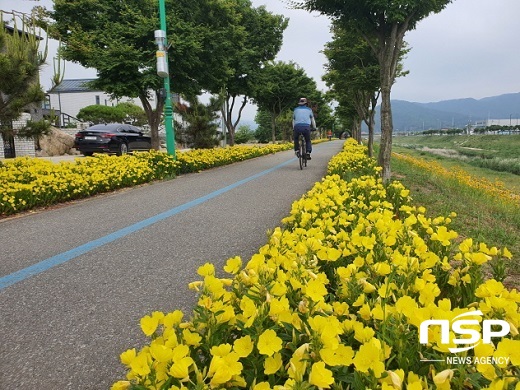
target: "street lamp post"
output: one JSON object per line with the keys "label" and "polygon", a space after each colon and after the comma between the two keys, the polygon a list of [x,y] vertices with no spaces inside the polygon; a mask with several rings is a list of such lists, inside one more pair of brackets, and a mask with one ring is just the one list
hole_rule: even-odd
{"label": "street lamp post", "polygon": [[156,54],[157,58],[157,74],[164,79],[164,88],[166,93],[166,97],[164,107],[165,125],[166,137],[167,153],[175,158],[176,158],[175,147],[175,142],[173,120],[173,112],[170,87],[168,52],[167,54],[168,46],[166,28],[166,19],[165,0],[159,0],[160,30],[155,30],[155,38],[158,46],[158,50]]}

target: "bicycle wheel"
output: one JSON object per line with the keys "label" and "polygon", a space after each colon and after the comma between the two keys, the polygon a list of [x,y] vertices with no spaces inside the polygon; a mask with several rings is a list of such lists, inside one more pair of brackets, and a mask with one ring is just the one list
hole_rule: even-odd
{"label": "bicycle wheel", "polygon": [[301,170],[303,169],[304,163],[306,166],[306,160],[305,145],[305,141],[303,137],[304,136],[300,134],[299,137],[299,153],[298,151],[299,157],[299,165]]}

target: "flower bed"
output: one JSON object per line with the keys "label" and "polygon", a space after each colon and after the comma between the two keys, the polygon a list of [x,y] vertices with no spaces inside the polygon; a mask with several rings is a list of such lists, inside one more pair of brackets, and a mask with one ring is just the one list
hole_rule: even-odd
{"label": "flower bed", "polygon": [[[520,295],[516,290],[508,291],[498,280],[483,280],[482,265],[488,262],[500,263],[512,257],[509,251],[474,242],[471,238],[461,239],[449,226],[454,215],[426,218],[425,209],[410,206],[409,191],[398,182],[383,186],[373,160],[367,158],[364,148],[348,140],[343,151],[329,163],[329,175],[293,205],[290,215],[283,220],[283,227],[275,229],[268,241],[245,265],[239,257],[230,258],[223,269],[230,278],[218,277],[214,266],[208,263],[198,269],[201,279],[189,285],[199,293],[198,303],[189,319],[179,311],[168,313],[154,312],[142,318],[140,323],[142,331],[151,338],[150,343],[138,351],[134,347],[121,354],[121,361],[128,368],[127,378],[114,384],[112,389],[242,388],[265,389],[310,389],[314,388],[389,389],[466,388],[519,389],[520,364],[519,311]],[[430,325],[419,340],[421,322],[432,319],[453,321],[458,316],[470,321],[470,327],[448,329]],[[466,350],[452,354],[453,348],[461,347],[456,338],[462,333],[472,338],[461,342]],[[480,343],[480,331],[492,332],[492,343]],[[498,336],[505,323],[510,328],[508,333]],[[360,169],[364,176],[355,177]]]}
{"label": "flower bed", "polygon": [[9,215],[22,211],[86,197],[101,193],[163,179],[174,177],[179,174],[195,172],[210,168],[290,149],[291,143],[260,146],[240,146],[179,152],[176,161],[166,153],[153,151],[120,156],[97,154],[92,157],[77,159],[74,163],[64,162],[57,164],[45,160],[26,157],[0,161],[0,215]]}

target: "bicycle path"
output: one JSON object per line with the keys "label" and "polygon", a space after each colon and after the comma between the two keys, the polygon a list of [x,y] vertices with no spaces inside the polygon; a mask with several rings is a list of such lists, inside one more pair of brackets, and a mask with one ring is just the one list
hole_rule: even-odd
{"label": "bicycle path", "polygon": [[240,256],[246,261],[266,242],[268,230],[280,225],[280,220],[289,213],[291,204],[323,177],[330,158],[341,150],[344,141],[333,141],[316,145],[307,167],[302,172],[292,150],[201,172],[68,204],[54,209],[32,213],[0,221],[0,389],[109,389],[112,383],[124,377],[126,372],[119,361],[119,354],[129,348],[140,348],[147,341],[141,333],[139,323],[141,317],[156,310],[167,312],[180,309],[189,317],[197,296],[187,288],[188,283],[198,279],[197,268],[207,262],[213,262],[219,270],[230,256]]}

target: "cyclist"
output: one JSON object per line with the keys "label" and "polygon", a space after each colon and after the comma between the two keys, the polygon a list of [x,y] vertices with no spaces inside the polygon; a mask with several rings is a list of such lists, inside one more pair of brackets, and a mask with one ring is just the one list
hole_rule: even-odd
{"label": "cyclist", "polygon": [[294,148],[295,152],[298,157],[298,138],[300,133],[303,134],[306,142],[307,160],[311,159],[312,146],[310,136],[310,131],[316,129],[316,125],[314,115],[312,109],[308,107],[308,103],[307,99],[303,97],[299,99],[298,105],[293,111],[293,119],[292,123],[294,131]]}

